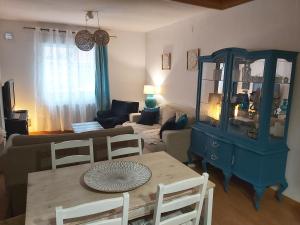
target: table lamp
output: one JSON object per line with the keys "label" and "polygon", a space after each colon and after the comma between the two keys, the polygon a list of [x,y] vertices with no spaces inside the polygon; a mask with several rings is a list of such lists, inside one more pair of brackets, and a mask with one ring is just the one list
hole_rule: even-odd
{"label": "table lamp", "polygon": [[156,90],[155,86],[151,85],[144,85],[144,94],[146,95],[145,104],[147,108],[155,108],[155,107],[157,103],[155,98]]}

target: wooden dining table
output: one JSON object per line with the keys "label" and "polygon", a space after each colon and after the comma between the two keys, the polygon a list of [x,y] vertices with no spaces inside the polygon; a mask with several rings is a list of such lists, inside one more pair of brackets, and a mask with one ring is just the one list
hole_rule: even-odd
{"label": "wooden dining table", "polygon": [[[51,170],[29,173],[28,178],[27,200],[26,209],[26,225],[45,225],[56,224],[55,219],[55,208],[59,206],[66,208],[89,202],[121,196],[121,193],[106,193],[92,190],[84,185],[83,178],[84,173],[89,170],[92,164],[82,164],[78,165]],[[158,152],[154,153],[150,153],[139,156],[133,156],[114,160],[120,160],[135,161],[143,164],[149,167],[152,172],[152,177],[147,183],[133,190],[129,191],[130,198],[129,209],[129,220],[138,218],[152,214],[156,198],[155,199],[158,184],[168,184],[186,179],[200,176],[201,175],[177,160],[165,152]],[[213,192],[215,185],[209,181],[206,194],[203,213],[204,217],[204,224],[211,225],[212,218]],[[95,164],[102,162],[96,162]],[[77,224],[72,222],[71,224]]]}

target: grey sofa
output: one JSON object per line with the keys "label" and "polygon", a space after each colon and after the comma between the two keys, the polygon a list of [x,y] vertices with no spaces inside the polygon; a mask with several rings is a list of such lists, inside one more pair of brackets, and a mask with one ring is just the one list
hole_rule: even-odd
{"label": "grey sofa", "polygon": [[[160,117],[159,124],[155,124],[151,126],[147,125],[143,125],[136,123],[139,119],[141,114],[139,113],[134,113],[130,114],[130,118],[128,122],[124,122],[122,126],[129,126],[133,127],[135,133],[137,133],[141,135],[145,143],[145,147],[152,151],[165,151],[171,155],[175,158],[182,162],[188,162],[187,152],[190,146],[191,136],[191,126],[195,121],[195,109],[176,105],[164,105],[160,107]],[[163,123],[171,117],[177,114],[175,113],[183,113],[187,114],[188,118],[188,123],[185,129],[179,130],[167,130],[163,131],[162,136],[162,141],[159,137],[159,132],[161,127]]]}
{"label": "grey sofa", "polygon": [[[93,138],[94,150],[94,155],[95,161],[106,160],[107,158],[107,149],[106,136],[116,136],[114,135],[133,133],[132,127],[122,127],[118,128],[106,129],[81,133],[72,133],[49,135],[16,135],[12,136],[4,151],[0,152],[0,173],[3,173],[5,177],[11,205],[10,206],[12,215],[18,215],[25,212],[26,195],[27,187],[27,177],[28,173],[51,169],[51,153],[50,142],[60,142],[70,140]],[[122,146],[132,145],[132,143],[124,142]],[[85,151],[82,149],[78,149],[78,151]],[[68,152],[63,153],[61,154],[68,154]]]}

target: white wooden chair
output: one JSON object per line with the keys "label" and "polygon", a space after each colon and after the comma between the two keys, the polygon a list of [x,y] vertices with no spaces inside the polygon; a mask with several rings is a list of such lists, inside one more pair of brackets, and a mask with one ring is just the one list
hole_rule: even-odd
{"label": "white wooden chair", "polygon": [[[51,151],[52,165],[52,169],[56,169],[57,165],[62,165],[80,162],[86,162],[88,161],[93,164],[94,160],[93,145],[93,141],[91,138],[88,140],[72,140],[59,143],[56,143],[52,142],[51,145]],[[89,154],[87,155],[73,155],[60,158],[56,158],[56,151],[64,149],[77,148],[79,147],[89,147]]]}
{"label": "white wooden chair", "polygon": [[[188,224],[199,225],[200,218],[204,199],[206,191],[208,179],[208,173],[203,173],[202,177],[193,178],[174,183],[167,185],[159,184],[156,197],[156,205],[154,211],[154,218],[153,216],[154,225],[171,225]],[[168,195],[174,193],[191,189],[197,187],[198,193],[181,197],[165,202],[164,201],[164,195]],[[182,209],[188,206],[195,205],[195,210],[185,213],[175,213],[162,221],[161,222],[162,213],[165,213],[173,211]]]}
{"label": "white wooden chair", "polygon": [[[111,137],[109,135],[107,138],[108,159],[111,160],[113,157],[125,155],[137,153],[136,154],[142,155],[142,145],[141,138],[139,135],[135,134],[122,134],[124,135],[119,135]],[[138,142],[138,146],[136,147],[131,147],[119,148],[115,150],[112,151],[112,143],[127,141],[131,141],[132,140],[137,140]]]}
{"label": "white wooden chair", "polygon": [[115,209],[122,207],[122,217],[105,220],[100,220],[87,223],[87,225],[127,225],[128,223],[129,200],[129,195],[127,192],[122,195],[124,196],[115,198],[102,200],[84,204],[68,208],[56,207],[56,225],[64,225],[64,220],[69,219],[77,218],[91,215],[106,212],[110,210]]}

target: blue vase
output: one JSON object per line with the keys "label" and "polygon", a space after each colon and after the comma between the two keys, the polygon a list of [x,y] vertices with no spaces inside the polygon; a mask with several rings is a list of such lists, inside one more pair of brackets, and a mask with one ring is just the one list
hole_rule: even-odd
{"label": "blue vase", "polygon": [[247,93],[244,93],[242,96],[242,101],[240,105],[240,108],[243,110],[247,111],[249,108],[249,98]]}
{"label": "blue vase", "polygon": [[145,100],[145,104],[147,108],[155,108],[157,104],[157,102],[154,95],[149,95],[151,94],[147,95],[146,99]]}
{"label": "blue vase", "polygon": [[281,103],[280,108],[282,113],[286,113],[287,112],[288,104],[288,100],[287,99],[283,99],[282,104]]}

